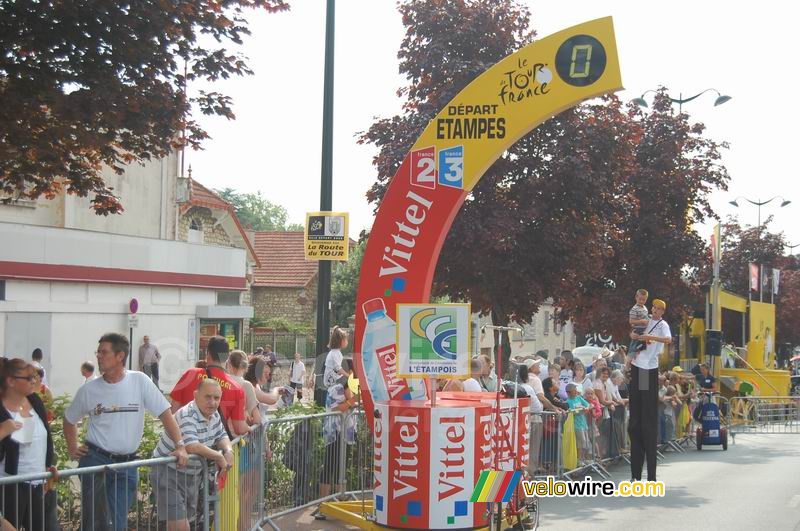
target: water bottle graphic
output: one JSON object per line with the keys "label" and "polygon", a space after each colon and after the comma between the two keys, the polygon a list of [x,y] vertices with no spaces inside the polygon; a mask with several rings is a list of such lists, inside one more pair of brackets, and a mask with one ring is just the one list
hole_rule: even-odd
{"label": "water bottle graphic", "polygon": [[[383,300],[378,297],[365,302],[362,306],[367,322],[364,333],[362,345],[362,362],[369,389],[374,401],[387,400],[391,399],[378,356],[377,351],[390,345],[394,345],[396,341],[396,323],[386,315],[386,310]],[[418,400],[427,400],[426,387],[422,380],[411,379],[407,381],[410,389],[411,399]],[[410,398],[406,396],[397,396],[396,398]]]}

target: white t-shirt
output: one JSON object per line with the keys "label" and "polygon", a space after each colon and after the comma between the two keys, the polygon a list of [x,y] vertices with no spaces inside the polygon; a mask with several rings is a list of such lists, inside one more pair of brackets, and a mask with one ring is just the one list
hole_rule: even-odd
{"label": "white t-shirt", "polygon": [[[647,344],[647,348],[640,353],[633,361],[632,364],[643,369],[654,369],[658,368],[658,358],[664,347],[664,343],[652,341]],[[669,326],[666,321],[662,320],[658,321],[651,319],[650,320],[644,332],[647,335],[655,336],[663,338],[671,338],[671,334]]]}
{"label": "white t-shirt", "polygon": [[534,388],[530,384],[530,376],[528,383],[521,384],[521,387],[525,389],[529,396],[531,401],[530,404],[530,413],[539,413],[543,411],[543,406],[541,402],[535,392]]}
{"label": "white t-shirt", "polygon": [[292,372],[291,376],[290,381],[297,384],[303,384],[304,379],[306,370],[303,361],[295,361],[292,365]]}
{"label": "white t-shirt", "polygon": [[474,378],[470,378],[464,381],[464,392],[481,392],[482,390],[478,381]]}
{"label": "white t-shirt", "polygon": [[73,425],[89,414],[89,422],[86,441],[108,452],[119,454],[130,454],[137,451],[143,435],[145,409],[155,416],[159,416],[170,407],[169,403],[152,381],[143,372],[127,370],[122,380],[114,384],[110,384],[103,378],[99,378],[82,385],[64,414],[66,420]]}
{"label": "white t-shirt", "polygon": [[533,388],[534,392],[537,396],[537,398],[539,394],[544,394],[543,387],[541,380],[539,376],[529,372],[528,380],[528,384]]}
{"label": "white t-shirt", "polygon": [[[44,423],[37,413],[32,408],[30,412],[31,417],[24,420],[33,424],[33,430],[31,442],[19,444],[18,475],[46,472],[47,432]],[[5,459],[0,462],[0,477],[5,477],[8,475],[5,471]],[[19,422],[23,421],[19,414],[11,414],[12,418]],[[42,483],[42,481],[36,481],[35,484]]]}
{"label": "white t-shirt", "polygon": [[343,355],[339,349],[331,349],[328,354],[325,361],[325,368],[323,381],[326,388],[328,388],[335,384],[341,376],[338,372],[342,367]]}
{"label": "white t-shirt", "polygon": [[618,386],[613,383],[611,377],[605,382],[606,397],[616,401],[621,401],[622,398],[619,392]]}

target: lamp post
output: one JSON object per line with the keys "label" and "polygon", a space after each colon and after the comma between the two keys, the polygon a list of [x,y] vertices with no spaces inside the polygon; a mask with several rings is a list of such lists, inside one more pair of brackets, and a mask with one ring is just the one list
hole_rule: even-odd
{"label": "lamp post", "polygon": [[786,244],[785,247],[788,247],[790,250],[790,256],[793,251],[794,248],[800,246],[800,244],[793,244],[795,245]]}
{"label": "lamp post", "polygon": [[743,199],[748,202],[758,207],[758,227],[760,232],[761,224],[761,217],[760,212],[761,206],[766,205],[776,199],[781,199],[782,201],[779,207],[784,207],[790,204],[792,200],[787,200],[781,196],[775,196],[768,200],[764,201],[754,201],[746,198],[742,196],[740,196],[729,202],[733,206],[739,208],[738,200]]}
{"label": "lamp post", "polygon": [[[682,105],[689,102],[710,91],[715,92],[718,96],[714,103],[714,106],[718,106],[725,103],[731,99],[731,96],[721,94],[719,91],[713,88],[709,88],[693,96],[684,99],[681,92],[678,98],[674,98],[668,95],[667,95],[672,103],[677,103],[679,106],[679,113],[682,113]],[[648,105],[644,99],[644,96],[652,92],[656,92],[656,90],[649,90],[644,92],[641,96],[632,100],[636,104],[647,109]]]}
{"label": "lamp post", "polygon": [[[323,95],[322,143],[321,174],[320,211],[332,211],[332,167],[333,133],[334,75],[334,42],[335,20],[335,0],[327,0],[326,11],[325,56]],[[323,352],[327,343],[330,330],[331,268],[331,261],[322,259],[319,263],[316,326],[316,354]]]}

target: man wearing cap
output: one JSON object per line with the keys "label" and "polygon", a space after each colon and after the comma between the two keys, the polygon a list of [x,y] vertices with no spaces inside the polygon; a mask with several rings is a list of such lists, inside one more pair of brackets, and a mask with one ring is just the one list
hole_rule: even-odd
{"label": "man wearing cap", "polygon": [[631,332],[631,339],[643,341],[647,344],[645,349],[636,353],[632,365],[630,389],[630,417],[628,429],[631,441],[631,469],[632,481],[641,481],[643,465],[646,459],[647,465],[647,481],[656,481],[658,413],[658,358],[665,345],[670,344],[672,340],[669,326],[663,318],[667,303],[660,299],[654,299],[652,303],[651,316],[643,334]]}

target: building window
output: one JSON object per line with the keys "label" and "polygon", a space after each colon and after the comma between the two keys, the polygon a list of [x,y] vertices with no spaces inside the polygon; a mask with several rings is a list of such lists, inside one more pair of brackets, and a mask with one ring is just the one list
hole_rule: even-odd
{"label": "building window", "polygon": [[240,303],[240,292],[236,291],[217,291],[217,304],[223,306],[238,306]]}
{"label": "building window", "polygon": [[548,337],[549,333],[550,313],[550,312],[545,310],[544,315],[544,320],[543,335]]}
{"label": "building window", "polygon": [[0,280],[0,301],[4,301],[6,300],[5,291],[6,285],[6,281],[4,280]]}
{"label": "building window", "polygon": [[204,237],[202,223],[195,218],[191,218],[189,226],[187,240],[190,243],[204,243]]}

